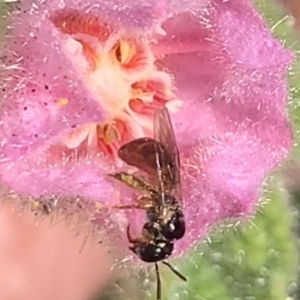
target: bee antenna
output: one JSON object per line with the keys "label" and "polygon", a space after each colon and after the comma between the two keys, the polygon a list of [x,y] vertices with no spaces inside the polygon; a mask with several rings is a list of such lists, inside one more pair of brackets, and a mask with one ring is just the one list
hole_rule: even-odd
{"label": "bee antenna", "polygon": [[161,281],[160,277],[159,268],[157,262],[155,262],[155,268],[157,280],[157,300],[161,300]]}
{"label": "bee antenna", "polygon": [[168,262],[162,261],[163,264],[169,267],[169,269],[181,279],[181,280],[186,281],[187,281],[186,277],[184,276],[178,271],[170,264]]}

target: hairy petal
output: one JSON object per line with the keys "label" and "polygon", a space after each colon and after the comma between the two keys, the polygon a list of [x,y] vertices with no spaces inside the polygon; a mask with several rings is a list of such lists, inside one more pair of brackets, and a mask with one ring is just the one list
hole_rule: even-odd
{"label": "hairy petal", "polygon": [[[103,115],[91,94],[79,79],[70,60],[67,56],[65,50],[61,48],[62,43],[61,38],[48,19],[33,27],[30,18],[20,21],[22,16],[17,15],[12,25],[15,29],[9,39],[15,42],[12,56],[6,58],[7,66],[3,71],[5,75],[4,100],[1,113],[2,124],[1,129],[6,139],[1,155],[14,158],[25,155],[30,149],[35,149],[65,131],[80,124],[101,120]],[[61,99],[67,99],[67,105],[61,105]],[[8,64],[11,59],[15,62],[14,66]],[[8,42],[7,47],[11,47]]]}
{"label": "hairy petal", "polygon": [[115,205],[114,201],[118,200],[115,194],[114,187],[108,182],[106,174],[111,172],[112,168],[102,157],[90,154],[82,156],[75,152],[69,154],[58,149],[51,151],[51,154],[42,150],[29,155],[15,163],[9,163],[3,164],[0,168],[2,174],[4,174],[3,179],[7,182],[14,182],[17,177],[19,181],[16,183],[17,191],[21,194],[39,198],[42,195],[80,196],[100,202],[107,205]]}
{"label": "hairy petal", "polygon": [[[166,21],[163,27],[167,34],[159,44],[156,49],[158,53],[167,53],[160,62],[162,66],[170,69],[174,75],[179,98],[190,104],[184,106],[174,119],[176,126],[176,133],[181,137],[188,132],[193,135],[214,134],[214,126],[219,120],[210,120],[212,131],[207,132],[207,124],[203,125],[199,112],[205,116],[218,113],[224,116],[221,121],[237,121],[232,117],[228,116],[228,112],[240,121],[246,118],[260,118],[265,114],[271,115],[275,111],[280,110],[282,114],[287,101],[285,81],[285,72],[292,61],[292,54],[283,48],[277,40],[273,39],[261,18],[255,12],[249,1],[241,0],[224,2],[213,1],[204,9],[199,8],[199,11],[177,15]],[[183,122],[187,117],[193,122]],[[188,109],[192,106],[198,106],[198,109]],[[243,38],[247,34],[247,39]]]}

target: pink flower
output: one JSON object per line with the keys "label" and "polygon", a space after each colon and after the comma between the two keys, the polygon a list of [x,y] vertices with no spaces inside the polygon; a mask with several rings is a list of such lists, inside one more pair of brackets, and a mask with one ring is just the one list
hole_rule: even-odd
{"label": "pink flower", "polygon": [[[291,131],[285,113],[287,94],[285,75],[293,57],[271,35],[261,19],[247,0],[225,1],[187,1],[167,0],[90,1],[26,0],[12,15],[10,27],[5,39],[3,102],[1,116],[2,158],[1,173],[4,182],[19,193],[36,197],[58,195],[61,202],[68,196],[83,196],[105,207],[130,202],[134,193],[108,177],[107,173],[130,169],[115,156],[118,147],[135,138],[152,135],[152,116],[156,107],[167,106],[170,112],[181,155],[182,169],[182,185],[185,202],[184,211],[187,222],[187,235],[175,245],[177,253],[198,241],[211,225],[224,218],[245,216],[251,213],[260,194],[263,181],[271,170],[282,161],[291,148]],[[104,229],[112,228],[127,244],[125,230],[129,221],[136,231],[140,231],[144,213],[111,209]],[[92,207],[92,217],[97,211]]]}

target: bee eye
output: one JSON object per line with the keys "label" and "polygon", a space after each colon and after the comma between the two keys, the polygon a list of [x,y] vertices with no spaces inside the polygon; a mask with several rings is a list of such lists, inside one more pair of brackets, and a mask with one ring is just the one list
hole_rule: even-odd
{"label": "bee eye", "polygon": [[172,218],[162,229],[162,234],[168,239],[175,240],[173,239],[178,239],[182,238],[185,232],[185,223],[182,212],[178,211],[178,212],[174,214]]}

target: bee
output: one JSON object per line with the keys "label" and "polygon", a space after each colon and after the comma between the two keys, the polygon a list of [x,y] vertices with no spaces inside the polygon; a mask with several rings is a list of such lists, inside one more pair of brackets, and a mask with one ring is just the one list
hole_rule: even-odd
{"label": "bee", "polygon": [[162,108],[155,111],[153,124],[154,128],[154,139],[150,138],[142,138],[136,139],[122,146],[118,151],[118,156],[126,163],[137,168],[147,174],[147,178],[129,174],[125,172],[110,174],[111,176],[132,188],[143,192],[136,202],[129,205],[117,206],[120,209],[141,209],[146,211],[146,222],[143,226],[141,236],[137,238],[132,237],[129,224],[127,228],[127,237],[130,244],[129,249],[135,253],[142,261],[155,264],[157,280],[157,300],[161,300],[161,281],[157,262],[161,261],[185,282],[186,278],[165,261],[173,252],[174,242],[180,239],[184,236],[186,227],[182,208],[183,200],[181,189],[180,170],[180,160],[174,132],[167,108]]}

